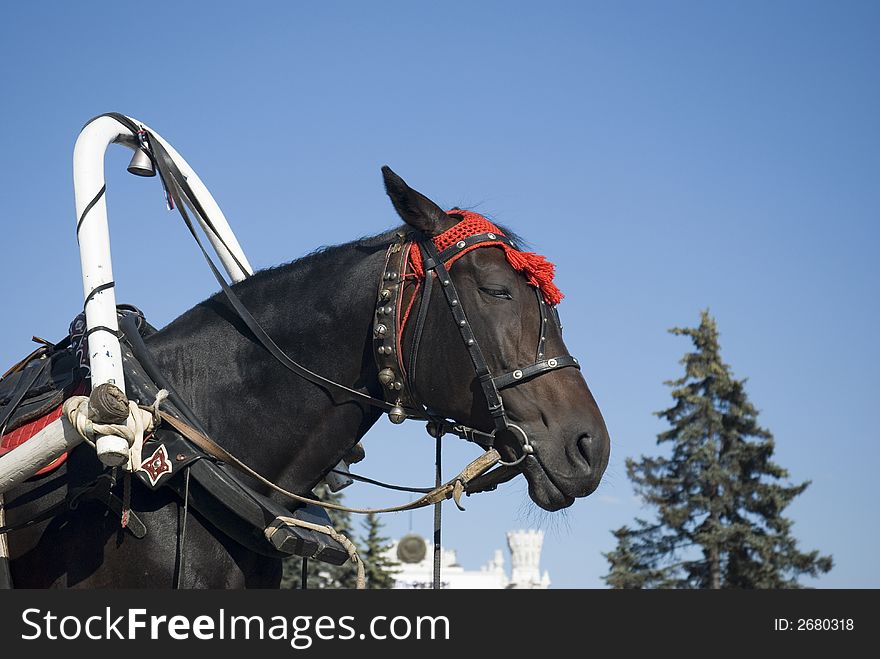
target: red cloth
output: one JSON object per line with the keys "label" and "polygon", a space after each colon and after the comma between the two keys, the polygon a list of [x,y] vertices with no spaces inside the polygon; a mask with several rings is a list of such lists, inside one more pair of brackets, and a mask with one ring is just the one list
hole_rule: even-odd
{"label": "red cloth", "polygon": [[[557,305],[564,296],[553,282],[555,266],[543,256],[535,253],[518,251],[502,242],[486,241],[464,248],[445,263],[447,269],[461,256],[475,248],[495,245],[503,249],[508,262],[515,270],[524,273],[529,284],[540,289],[546,302],[551,305]],[[439,252],[470,236],[487,233],[504,234],[499,228],[480,214],[462,210],[449,210],[446,214],[463,216],[462,220],[446,231],[433,238],[433,243]],[[425,276],[420,250],[414,248],[410,252],[410,263],[415,274],[420,280]]]}

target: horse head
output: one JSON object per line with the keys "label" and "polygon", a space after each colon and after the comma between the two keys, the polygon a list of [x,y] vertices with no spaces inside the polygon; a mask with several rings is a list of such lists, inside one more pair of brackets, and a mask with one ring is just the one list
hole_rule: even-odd
{"label": "horse head", "polygon": [[[552,283],[552,265],[537,255],[522,252],[516,242],[479,215],[455,209],[448,212],[412,188],[386,166],[383,170],[386,190],[399,215],[430,248],[423,255],[414,245],[411,257],[415,277],[443,279],[418,301],[414,291],[399,342],[401,363],[410,367],[407,387],[416,401],[435,414],[494,435],[494,445],[505,461],[516,464],[528,480],[530,498],[543,509],[553,511],[570,506],[576,498],[590,495],[597,487],[609,460],[610,442],[605,422],[576,361],[564,345],[556,304],[562,296]],[[431,272],[433,253],[443,264]]]}

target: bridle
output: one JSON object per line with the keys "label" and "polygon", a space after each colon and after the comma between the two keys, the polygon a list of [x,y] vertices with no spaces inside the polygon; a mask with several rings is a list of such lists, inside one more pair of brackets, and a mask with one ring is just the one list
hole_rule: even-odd
{"label": "bridle", "polygon": [[[408,417],[429,418],[428,431],[434,436],[445,431],[451,431],[487,449],[492,448],[499,434],[508,433],[518,438],[521,450],[520,456],[510,462],[499,461],[503,466],[516,466],[535,451],[526,432],[518,425],[511,422],[499,392],[552,371],[568,367],[580,368],[577,359],[570,355],[545,358],[546,332],[550,313],[558,325],[556,309],[546,303],[539,288],[535,288],[539,308],[540,326],[534,362],[500,375],[493,375],[460,302],[459,296],[447,265],[465,251],[478,247],[501,244],[516,250],[513,241],[499,232],[478,233],[468,236],[439,252],[433,241],[419,234],[399,231],[387,251],[379,289],[374,328],[374,349],[385,400],[394,405],[388,413],[392,422],[401,423]],[[438,415],[416,398],[414,386],[421,340],[433,287],[438,282],[471,360],[495,426],[493,432],[487,433],[452,422]],[[418,310],[409,350],[408,364],[404,365],[403,333],[417,290],[413,292],[409,306],[404,311],[406,282],[410,254],[413,249],[420,250],[424,273]]]}
{"label": "bridle", "polygon": [[[535,450],[524,430],[509,420],[499,391],[557,369],[571,366],[580,369],[578,361],[570,355],[544,359],[544,349],[548,312],[559,322],[555,308],[548,308],[537,287],[541,324],[535,362],[498,376],[492,375],[465,314],[446,265],[466,250],[491,244],[517,249],[511,240],[498,230],[465,236],[439,253],[432,240],[418,234],[398,231],[387,252],[380,285],[374,327],[374,354],[379,367],[378,378],[383,390],[382,399],[322,376],[293,359],[275,343],[238,297],[224,278],[200,239],[187,210],[203,220],[206,226],[213,227],[210,218],[175,163],[160,142],[150,139],[150,133],[121,114],[108,113],[138,137],[141,149],[150,157],[161,179],[170,208],[176,207],[210,269],[232,307],[257,340],[281,365],[302,378],[326,390],[334,400],[352,400],[387,412],[392,423],[399,423],[408,418],[427,420],[428,433],[437,438],[448,432],[478,444],[490,454],[498,434],[508,432],[519,436],[523,454],[505,466],[516,466]],[[435,280],[439,282],[468,352],[485,397],[495,428],[487,433],[436,414],[413,396],[413,384],[421,337]],[[413,337],[408,379],[400,359],[400,337],[407,318],[401,319],[400,312],[408,254],[415,247],[422,256],[424,275],[420,306]]]}
{"label": "bridle", "polygon": [[[513,242],[499,231],[472,233],[439,252],[433,240],[415,232],[398,232],[386,255],[379,290],[374,327],[374,351],[384,400],[326,378],[292,359],[268,335],[225,280],[198,235],[187,209],[215,234],[219,235],[184,175],[161,143],[152,139],[148,131],[123,115],[109,113],[137,139],[139,149],[149,157],[161,177],[169,209],[176,207],[232,307],[255,338],[283,367],[329,392],[335,403],[337,395],[386,411],[394,424],[409,418],[428,419],[428,432],[437,439],[437,485],[414,502],[382,509],[353,509],[330,502],[318,501],[284,489],[259,474],[193,426],[163,410],[161,418],[210,457],[237,468],[277,492],[294,500],[347,512],[375,513],[408,510],[428,505],[435,506],[435,588],[439,587],[440,508],[442,501],[451,497],[459,507],[461,494],[489,490],[512,477],[514,467],[536,452],[525,430],[509,420],[500,391],[561,368],[581,366],[570,354],[545,359],[546,330],[550,313],[561,330],[555,307],[546,303],[539,286],[535,287],[539,308],[540,325],[535,362],[500,375],[492,374],[467,318],[448,268],[459,255],[475,247],[498,245],[517,251]],[[495,427],[488,433],[451,421],[417,400],[414,385],[422,335],[435,282],[439,283],[474,368]],[[485,454],[473,461],[451,481],[440,483],[440,437],[448,431],[483,446]],[[407,267],[413,248],[420,255],[424,274],[418,311],[413,332],[408,366],[404,368],[401,340],[411,305],[401,317]],[[509,433],[518,438],[522,454],[511,462],[502,462],[493,444],[501,433]],[[292,524],[303,526],[310,523],[288,517],[278,517],[265,530],[268,540],[279,525]],[[184,521],[189,500],[189,472],[187,468],[184,501]],[[330,533],[340,542],[333,528],[313,525],[306,528]],[[178,540],[178,552],[183,552],[185,524]],[[486,473],[496,462],[508,468]],[[0,534],[14,530],[0,523]],[[415,302],[418,286],[410,301]],[[352,549],[353,561],[358,556]]]}

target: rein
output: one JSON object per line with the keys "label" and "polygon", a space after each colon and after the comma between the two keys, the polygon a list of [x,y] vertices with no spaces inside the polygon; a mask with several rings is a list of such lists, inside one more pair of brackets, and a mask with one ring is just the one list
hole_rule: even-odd
{"label": "rein", "polygon": [[[148,132],[123,115],[109,113],[136,137],[143,152],[149,156],[160,176],[170,209],[176,207],[222,290],[235,311],[262,346],[288,370],[328,391],[385,411],[393,423],[401,423],[408,418],[428,421],[427,432],[438,440],[443,434],[451,433],[481,446],[485,451],[455,478],[435,488],[410,504],[380,509],[355,509],[316,500],[285,490],[261,476],[201,432],[163,411],[162,418],[210,455],[233,465],[277,492],[295,500],[337,510],[361,513],[402,511],[437,503],[451,496],[459,507],[461,493],[491,490],[519,473],[513,468],[535,451],[525,431],[509,420],[499,390],[564,367],[580,368],[577,360],[568,354],[545,360],[544,347],[548,308],[541,290],[541,277],[529,271],[529,282],[535,285],[540,309],[541,324],[535,362],[498,376],[492,375],[461,305],[447,266],[470,249],[488,245],[499,245],[516,252],[513,242],[492,225],[490,231],[465,236],[440,252],[432,239],[400,233],[389,248],[380,285],[374,330],[374,347],[384,399],[380,399],[327,378],[307,368],[290,357],[277,345],[243,304],[222,275],[198,235],[186,208],[213,230],[213,224],[182,173],[158,140],[151,140]],[[439,281],[446,301],[458,326],[487,402],[495,428],[489,433],[454,422],[434,413],[412,395],[421,337],[434,280]],[[407,259],[413,249],[417,250],[424,277],[407,378],[402,362],[400,340],[408,312],[401,318],[400,312]],[[515,461],[504,463],[494,446],[497,435],[503,431],[519,437],[522,453]],[[551,274],[539,273],[553,293],[549,299],[555,304],[562,297],[552,284],[552,269]],[[496,462],[502,466],[486,474]],[[467,216],[467,211],[450,211]]]}
{"label": "rein", "polygon": [[190,440],[211,457],[231,465],[243,473],[257,480],[274,491],[296,501],[338,511],[362,514],[396,512],[411,510],[439,503],[452,497],[459,509],[464,510],[460,502],[461,495],[468,491],[467,485],[499,461],[499,454],[491,448],[469,464],[453,479],[443,484],[439,484],[432,490],[414,501],[397,506],[382,508],[352,508],[303,496],[285,489],[261,475],[227,450],[185,422],[164,411],[160,411],[160,416],[176,430]]}

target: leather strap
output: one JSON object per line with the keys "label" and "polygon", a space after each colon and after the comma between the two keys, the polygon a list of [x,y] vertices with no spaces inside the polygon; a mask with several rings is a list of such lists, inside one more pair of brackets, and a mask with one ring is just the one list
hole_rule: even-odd
{"label": "leather strap", "polygon": [[439,259],[445,263],[461,252],[479,243],[486,243],[490,245],[495,242],[504,244],[515,249],[514,242],[502,234],[486,233],[472,235],[465,238],[445,249],[439,255]]}
{"label": "leather strap", "polygon": [[496,429],[507,428],[507,423],[504,408],[487,363],[460,304],[458,293],[446,267],[431,239],[419,242],[419,246],[423,252],[423,260],[426,280],[431,274],[431,270],[435,272],[462,338],[474,367],[476,375],[485,396],[490,414],[493,418]]}
{"label": "leather strap", "polygon": [[287,497],[300,502],[319,506],[324,508],[355,513],[376,513],[406,511],[431,505],[452,497],[461,509],[460,497],[464,493],[469,482],[496,464],[500,458],[499,454],[493,449],[486,451],[468,465],[456,477],[412,502],[394,507],[370,509],[351,508],[306,497],[282,488],[264,477],[212,440],[182,421],[160,409],[160,417],[207,454],[234,467],[247,475],[252,477],[273,490]]}
{"label": "leather strap", "polygon": [[[0,526],[0,534],[7,533],[28,528],[68,510],[76,510],[80,503],[84,501],[95,501],[103,504],[121,518],[124,508],[122,499],[111,492],[111,477],[107,474],[102,474],[92,485],[76,488],[70,491],[66,497],[30,519],[9,526]],[[128,522],[125,527],[134,537],[141,539],[146,536],[147,530],[143,522],[134,512],[129,509],[128,514]]]}
{"label": "leather strap", "polygon": [[24,368],[32,360],[41,356],[47,352],[47,345],[41,345],[7,370],[0,378],[1,381],[10,375]]}
{"label": "leather strap", "polygon": [[196,206],[195,196],[181,173],[161,144],[157,142],[151,145],[156,164],[167,191],[177,206],[179,212],[225,295],[239,316],[254,336],[273,357],[289,370],[331,393],[344,393],[347,397],[390,412],[394,406],[386,401],[374,398],[364,393],[335,382],[312,371],[289,357],[272,339],[259,324],[227,283],[205,248],[184,208],[184,204],[188,205],[193,212],[199,213]]}
{"label": "leather strap", "polygon": [[[415,384],[417,357],[419,352],[421,337],[429,308],[432,290],[435,278],[431,275],[427,274],[421,288],[421,293],[419,301],[419,308],[413,335],[409,363],[409,367],[407,372],[410,388],[414,388]],[[404,328],[400,328],[401,333]]]}
{"label": "leather strap", "polygon": [[22,380],[17,383],[16,392],[12,399],[7,405],[5,411],[0,419],[0,434],[2,434],[4,427],[28,392],[31,387],[46,367],[52,360],[48,357],[40,359],[41,363],[39,366],[32,369],[32,373],[22,377]]}
{"label": "leather strap", "polygon": [[581,369],[577,359],[570,355],[565,355],[557,357],[539,361],[528,366],[494,378],[496,387],[500,390],[526,381],[547,372],[567,367],[572,367]]}

